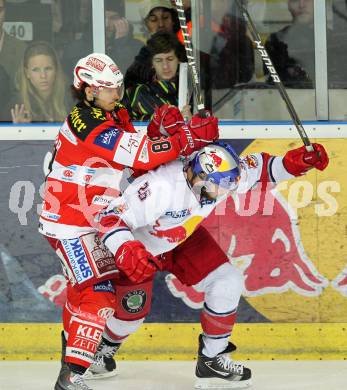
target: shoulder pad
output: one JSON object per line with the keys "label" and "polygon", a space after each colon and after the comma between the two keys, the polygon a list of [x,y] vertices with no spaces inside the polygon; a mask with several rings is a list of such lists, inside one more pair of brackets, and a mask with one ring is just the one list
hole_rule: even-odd
{"label": "shoulder pad", "polygon": [[72,110],[68,116],[68,121],[71,131],[80,139],[84,141],[90,132],[100,125],[109,120],[106,115],[105,111],[101,109],[93,107],[82,106],[76,105]]}

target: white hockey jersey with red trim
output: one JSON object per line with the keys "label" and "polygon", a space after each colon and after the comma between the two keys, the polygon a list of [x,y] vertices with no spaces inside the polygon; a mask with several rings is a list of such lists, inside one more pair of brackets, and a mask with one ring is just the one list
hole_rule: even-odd
{"label": "white hockey jersey with red trim", "polygon": [[148,138],[146,134],[137,133],[131,123],[125,109],[121,108],[121,115],[111,114],[100,109],[82,104],[78,104],[73,109],[62,126],[55,143],[55,150],[50,168],[51,170],[47,178],[44,201],[39,223],[39,231],[44,235],[60,239],[77,237],[92,230],[95,213],[119,194],[121,181],[125,167],[147,170],[152,169],[161,164],[177,158],[179,151],[174,139],[165,137],[154,140]]}
{"label": "white hockey jersey with red trim", "polygon": [[[186,180],[183,163],[179,160],[167,164],[138,178],[128,186],[123,195],[110,203],[104,214],[108,221],[105,227],[99,226],[103,241],[114,255],[124,242],[135,239],[141,241],[150,252],[154,255],[162,254],[171,250],[188,238],[214,209],[219,204],[226,199],[220,199],[216,202],[212,201],[200,201],[189,186]],[[294,178],[284,168],[281,157],[272,157],[267,154],[263,153],[247,156],[241,160],[241,176],[236,194],[245,193],[259,185],[272,185],[279,181]],[[110,218],[114,218],[115,223],[113,224]]]}

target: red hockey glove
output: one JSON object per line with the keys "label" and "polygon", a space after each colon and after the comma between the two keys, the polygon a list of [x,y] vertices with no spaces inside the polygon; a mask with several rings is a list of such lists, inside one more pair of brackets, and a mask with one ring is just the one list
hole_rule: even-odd
{"label": "red hockey glove", "polygon": [[123,130],[134,133],[136,131],[133,124],[132,123],[128,112],[125,108],[120,105],[115,108],[115,109],[111,114],[111,115],[113,119],[121,128]]}
{"label": "red hockey glove", "polygon": [[210,143],[218,139],[219,135],[218,125],[218,121],[217,117],[209,116],[205,118],[201,118],[197,113],[192,118],[188,125],[184,125],[180,128],[178,132],[180,136],[181,156],[187,156],[191,154],[191,153],[200,149]]}
{"label": "red hockey glove", "polygon": [[170,135],[175,134],[184,123],[183,117],[179,109],[175,106],[164,104],[164,105],[156,109],[152,120],[149,124],[147,129],[147,133],[150,138],[157,137],[164,135]]}
{"label": "red hockey glove", "polygon": [[315,151],[307,151],[305,146],[292,150],[288,151],[285,155],[283,159],[283,164],[286,170],[291,174],[295,176],[299,176],[305,174],[309,170],[313,168],[323,171],[327,167],[329,162],[329,158],[325,149],[322,144],[313,143],[312,145]]}
{"label": "red hockey glove", "polygon": [[136,240],[128,241],[121,245],[118,250],[116,254],[116,263],[117,267],[120,271],[124,272],[131,281],[135,283],[140,283],[155,274],[156,271],[161,269],[160,261],[154,256],[149,253],[141,242]]}

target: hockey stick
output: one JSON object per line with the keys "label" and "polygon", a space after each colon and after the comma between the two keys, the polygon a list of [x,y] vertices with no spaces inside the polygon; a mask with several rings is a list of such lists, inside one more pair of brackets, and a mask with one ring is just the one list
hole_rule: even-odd
{"label": "hockey stick", "polygon": [[245,19],[248,25],[253,39],[257,49],[261,56],[263,61],[269,72],[274,83],[277,87],[281,96],[286,104],[288,111],[299,134],[305,146],[307,151],[313,151],[314,149],[311,143],[292,103],[270,58],[267,51],[262,43],[260,36],[255,26],[245,5],[244,4],[244,0],[235,0]]}
{"label": "hockey stick", "polygon": [[182,0],[175,0],[176,7],[178,14],[179,21],[183,36],[185,49],[188,61],[188,67],[190,71],[192,79],[194,93],[196,98],[197,107],[200,117],[206,117],[207,114],[205,110],[205,106],[203,100],[200,87],[199,75],[194,55],[190,36],[188,30],[187,23],[184,11],[183,4]]}

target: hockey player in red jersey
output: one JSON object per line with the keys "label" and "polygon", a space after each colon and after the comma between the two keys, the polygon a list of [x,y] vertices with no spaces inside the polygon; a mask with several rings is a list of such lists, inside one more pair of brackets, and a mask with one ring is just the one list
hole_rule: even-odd
{"label": "hockey player in red jersey", "polygon": [[195,117],[186,125],[177,108],[165,106],[157,110],[154,120],[149,124],[152,131],[161,127],[168,135],[151,139],[145,134],[137,133],[129,119],[128,113],[119,103],[123,95],[123,76],[114,61],[104,54],[94,53],[79,60],[74,70],[73,90],[78,102],[66,119],[58,134],[47,180],[43,208],[40,217],[39,230],[47,239],[60,258],[67,281],[67,302],[63,312],[64,331],[63,338],[64,343],[63,347],[64,363],[54,390],[85,390],[89,388],[84,382],[82,375],[92,362],[104,328],[106,319],[112,315],[115,302],[114,291],[111,281],[116,275],[116,266],[114,257],[94,234],[90,234],[93,230],[93,215],[119,194],[124,167],[130,167],[142,170],[148,170],[181,156],[187,156],[193,151],[218,138],[218,120],[212,116],[205,118]]}
{"label": "hockey player in red jersey", "polygon": [[117,284],[115,313],[107,322],[104,334],[93,364],[87,374],[93,377],[111,376],[115,369],[115,363],[111,356],[119,349],[122,342],[141,325],[149,311],[154,274],[158,269],[172,273],[183,283],[204,294],[204,305],[201,314],[201,324],[203,332],[200,336],[196,369],[196,388],[243,388],[251,385],[251,370],[232,361],[228,354],[237,348],[228,340],[235,322],[238,303],[243,289],[243,276],[229,261],[226,255],[201,223],[228,194],[246,193],[257,186],[263,191],[269,185],[304,174],[311,168],[325,169],[328,164],[328,157],[322,145],[314,144],[314,151],[308,152],[304,146],[287,152],[283,158],[264,153],[247,156],[240,160],[229,145],[218,142],[205,147],[197,153],[189,163],[179,161],[171,162],[145,174],[129,185],[122,196],[114,200],[100,215],[99,236],[114,256],[119,273]]}

